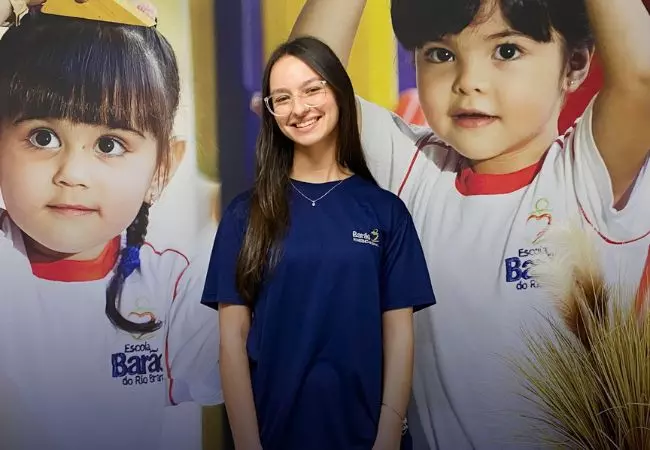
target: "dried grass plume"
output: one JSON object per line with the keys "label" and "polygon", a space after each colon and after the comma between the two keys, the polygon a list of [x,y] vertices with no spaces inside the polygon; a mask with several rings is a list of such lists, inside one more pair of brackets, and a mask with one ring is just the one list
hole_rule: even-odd
{"label": "dried grass plume", "polygon": [[550,334],[525,332],[525,339],[530,355],[516,364],[517,369],[524,379],[528,399],[537,404],[542,413],[537,420],[551,431],[543,439],[557,448],[590,449],[650,450],[650,320],[646,314],[640,317],[634,309],[636,292],[631,292],[621,285],[608,285],[603,275],[595,245],[586,232],[577,227],[566,226],[550,230],[545,239],[552,256],[536,264],[533,275],[542,287],[558,305],[558,317],[549,318]]}

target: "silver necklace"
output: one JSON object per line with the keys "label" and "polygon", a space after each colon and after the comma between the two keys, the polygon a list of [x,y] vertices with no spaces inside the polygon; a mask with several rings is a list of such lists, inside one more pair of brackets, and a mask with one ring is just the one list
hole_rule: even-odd
{"label": "silver necklace", "polygon": [[322,199],[326,196],[334,189],[342,183],[345,179],[342,179],[321,196],[316,199],[311,199],[311,198],[307,196],[298,189],[290,179],[291,186],[303,197],[311,202],[311,206],[314,207],[316,206],[316,202],[320,201]]}

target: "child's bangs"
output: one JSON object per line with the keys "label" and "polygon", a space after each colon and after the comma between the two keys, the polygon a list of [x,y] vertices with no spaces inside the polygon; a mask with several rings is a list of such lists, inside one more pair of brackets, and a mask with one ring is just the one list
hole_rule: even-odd
{"label": "child's bangs", "polygon": [[[8,49],[15,57],[2,63],[12,71],[5,73],[0,68],[0,83],[5,86],[0,94],[0,119],[8,121],[35,118],[63,119],[75,122],[148,132],[159,138],[169,131],[164,128],[174,114],[174,105],[169,105],[166,99],[164,81],[158,64],[147,51],[141,36],[123,28],[105,28],[98,31],[97,25],[76,23],[77,30],[70,27],[36,27],[14,41],[20,48]],[[15,44],[11,38],[8,46]]]}
{"label": "child's bangs", "polygon": [[475,21],[483,20],[483,12],[487,16],[500,7],[506,21],[514,30],[522,33],[539,42],[548,42],[551,38],[552,25],[551,20],[554,2],[546,0],[392,0],[391,12],[394,31],[401,44],[407,49],[412,50],[419,48],[428,42],[439,41],[445,36],[458,34]]}

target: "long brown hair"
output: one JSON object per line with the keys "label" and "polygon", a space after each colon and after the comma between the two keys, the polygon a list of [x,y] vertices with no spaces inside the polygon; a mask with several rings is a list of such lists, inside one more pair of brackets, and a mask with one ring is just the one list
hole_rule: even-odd
{"label": "long brown hair", "polygon": [[[164,184],[170,164],[170,150],[169,141],[179,100],[180,86],[177,62],[171,46],[155,28],[149,28],[75,19],[44,14],[34,11],[23,18],[19,26],[10,27],[0,41],[0,128],[18,119],[31,118],[65,119],[72,122],[148,131],[156,137],[158,144],[157,172]],[[140,268],[139,251],[144,242],[148,224],[149,204],[143,203],[137,215],[126,230],[126,245],[107,289],[105,310],[107,317],[114,326],[132,333],[148,333],[160,328],[161,322],[135,323],[120,314],[120,299],[125,280],[135,270]]]}
{"label": "long brown hair", "polygon": [[[267,109],[263,108],[261,129],[258,136],[256,151],[256,177],[251,197],[248,225],[237,263],[236,282],[238,293],[249,305],[253,305],[266,276],[277,263],[280,257],[280,244],[290,223],[288,197],[289,179],[294,157],[294,143],[281,132],[275,119]],[[364,158],[357,119],[356,99],[351,81],[344,67],[334,52],[324,43],[314,37],[301,37],[286,42],[278,47],[271,56],[265,68],[262,87],[262,97],[270,94],[270,73],[277,61],[288,55],[298,58],[324,79],[333,92],[339,109],[337,141],[337,162],[357,175],[376,184]]]}

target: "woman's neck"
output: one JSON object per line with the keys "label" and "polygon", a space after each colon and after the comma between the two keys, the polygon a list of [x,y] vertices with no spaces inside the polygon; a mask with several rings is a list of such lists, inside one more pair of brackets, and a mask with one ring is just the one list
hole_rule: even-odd
{"label": "woman's neck", "polygon": [[296,145],[294,151],[294,157],[292,170],[290,177],[296,180],[313,183],[321,183],[340,180],[348,177],[352,175],[350,171],[340,165],[336,159],[336,147],[333,145],[327,147],[321,146],[304,147]]}

